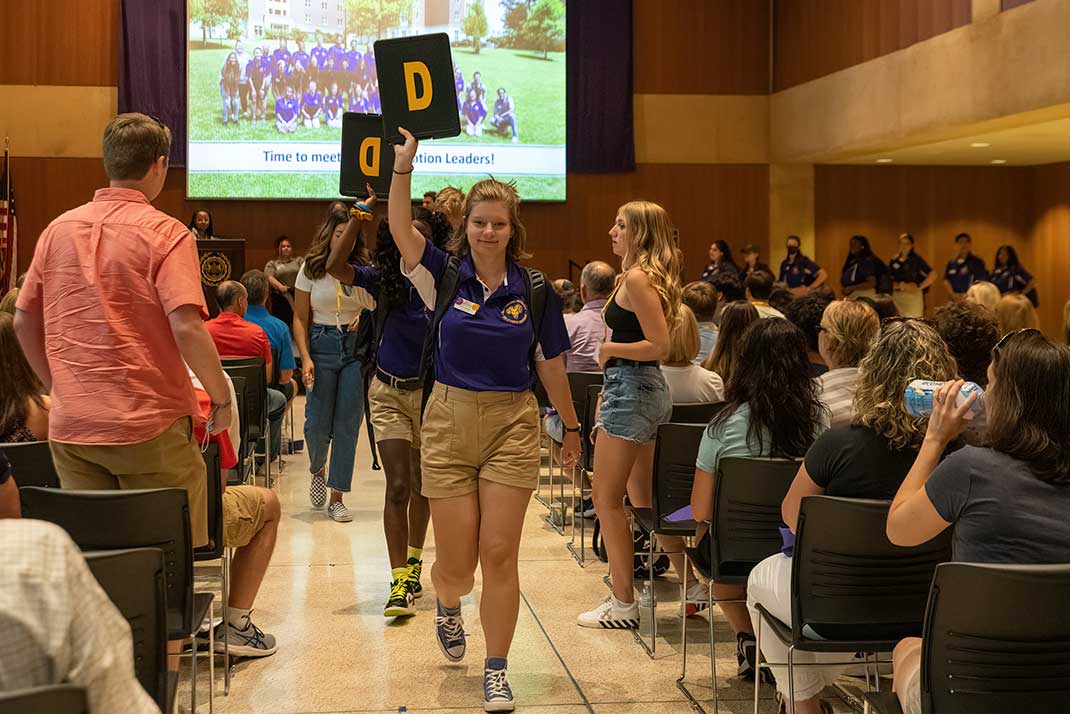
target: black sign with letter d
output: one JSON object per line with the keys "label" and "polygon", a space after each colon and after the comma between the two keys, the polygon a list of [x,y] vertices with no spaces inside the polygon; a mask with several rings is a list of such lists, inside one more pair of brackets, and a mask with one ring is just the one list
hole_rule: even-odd
{"label": "black sign with letter d", "polygon": [[453,137],[461,133],[449,36],[444,33],[434,34],[375,41],[374,48],[386,138],[393,143],[401,143],[402,139],[397,127],[402,126],[419,139]]}
{"label": "black sign with letter d", "polygon": [[394,161],[394,146],[384,139],[382,116],[378,115],[347,112],[343,115],[340,181],[339,194],[366,199],[369,195],[365,185],[369,182],[381,201],[385,200],[389,193]]}

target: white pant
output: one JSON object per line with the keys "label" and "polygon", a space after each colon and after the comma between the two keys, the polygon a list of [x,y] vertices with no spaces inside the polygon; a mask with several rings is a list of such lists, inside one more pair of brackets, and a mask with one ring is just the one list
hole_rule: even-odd
{"label": "white pant", "polygon": [[320,120],[318,115],[311,117],[304,115],[303,118],[303,122],[306,127],[316,128],[320,128]]}
{"label": "white pant", "polygon": [[[762,561],[751,571],[747,586],[747,604],[753,625],[757,631],[759,616],[755,606],[759,603],[772,615],[787,625],[791,626],[791,576],[792,560],[781,554],[776,554]],[[814,667],[808,666],[793,668],[795,701],[802,701],[815,697],[827,686],[832,684],[849,667],[831,665],[826,667]],[[764,619],[761,637],[761,652],[769,662],[787,663],[788,649],[775,635]],[[815,653],[796,650],[793,656],[793,664],[848,660],[851,656],[846,653]],[[771,668],[776,679],[778,691],[787,699],[789,694],[787,666]]]}

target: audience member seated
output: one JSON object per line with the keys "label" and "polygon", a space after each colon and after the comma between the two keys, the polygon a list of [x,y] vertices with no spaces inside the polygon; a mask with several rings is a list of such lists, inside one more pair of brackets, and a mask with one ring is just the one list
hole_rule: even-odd
{"label": "audience member seated", "polygon": [[567,279],[558,279],[553,281],[552,285],[555,292],[562,302],[563,315],[568,315],[575,314],[583,307],[583,303],[573,283]]}
{"label": "audience member seated", "polygon": [[933,324],[947,345],[957,364],[957,374],[961,379],[973,382],[983,387],[987,385],[987,372],[991,357],[991,351],[1000,338],[998,322],[994,313],[982,305],[969,300],[949,302],[937,308],[933,315]]}
{"label": "audience member seated", "polygon": [[16,287],[7,292],[0,301],[0,313],[7,313],[13,315],[15,314],[17,300],[20,288]]}
{"label": "audience member seated", "polygon": [[769,300],[775,280],[772,274],[763,270],[755,270],[747,277],[745,287],[747,300],[755,306],[761,318],[776,317],[784,318],[783,313],[769,304]]}
{"label": "audience member seated", "polygon": [[21,507],[17,483],[12,473],[12,469],[4,451],[0,448],[0,519],[15,518],[21,517]]}
{"label": "audience member seated", "polygon": [[[757,603],[785,624],[792,623],[791,596],[791,552],[802,498],[814,495],[891,500],[913,464],[925,432],[925,421],[910,416],[905,409],[904,390],[912,379],[945,381],[954,377],[956,364],[935,329],[917,320],[887,323],[859,367],[852,424],[834,427],[819,436],[809,450],[783,503],[781,512],[791,535],[785,534],[784,552],[767,558],[755,567],[748,580],[747,595],[752,624],[758,625]],[[803,666],[794,669],[794,714],[820,714],[822,705],[818,696],[824,687],[833,683],[846,667],[815,668]],[[764,658],[771,662],[786,663],[788,651],[766,626],[761,641]],[[843,660],[843,655],[795,651],[794,662],[803,664]],[[783,701],[789,697],[786,667],[772,669]]]}
{"label": "audience member seated", "polygon": [[683,288],[682,297],[683,304],[690,308],[697,322],[700,342],[700,349],[693,362],[698,365],[702,364],[713,350],[717,337],[718,329],[714,319],[718,304],[716,291],[709,282],[701,280],[689,283]]}
{"label": "audience member seated", "polygon": [[289,328],[282,320],[271,315],[268,310],[269,292],[269,282],[265,273],[257,270],[246,271],[240,280],[248,295],[248,307],[244,316],[245,320],[262,328],[267,337],[273,354],[278,360],[278,369],[277,382],[272,382],[271,386],[277,388],[289,403],[297,393],[297,385],[293,378],[293,373],[296,367]]}
{"label": "audience member seated", "polygon": [[717,373],[704,368],[693,361],[699,350],[700,344],[698,325],[694,313],[686,304],[681,304],[679,311],[679,321],[670,336],[671,342],[669,357],[661,364],[661,370],[667,383],[673,404],[715,403],[724,400],[724,385],[722,379]]}
{"label": "audience member seated", "polygon": [[825,309],[834,299],[830,294],[819,289],[806,294],[793,300],[787,307],[785,311],[785,317],[802,330],[806,338],[809,368],[811,377],[817,377],[829,370],[819,350],[819,334],[821,322]]}
{"label": "audience member seated", "polygon": [[877,293],[872,295],[852,295],[850,299],[866,304],[876,313],[880,321],[900,316],[899,309],[892,296],[881,293]]}
{"label": "audience member seated", "polygon": [[832,426],[848,424],[851,420],[853,399],[858,376],[858,366],[880,331],[880,322],[875,311],[863,302],[845,299],[830,303],[826,308],[820,324],[819,351],[829,370],[817,378],[820,386],[820,400],[830,409]]}
{"label": "audience member seated", "polygon": [[[244,319],[249,303],[247,290],[240,282],[227,281],[219,285],[217,292],[217,303],[221,312],[217,317],[205,323],[221,358],[237,358],[264,357],[267,382],[272,383],[272,359],[270,342],[263,328]],[[281,437],[281,426],[287,403],[286,395],[276,389],[268,388],[266,405],[270,431],[271,459],[278,455]]]}
{"label": "audience member seated", "polygon": [[[743,336],[736,366],[726,384],[726,408],[716,415],[703,435],[697,458],[691,504],[694,520],[703,521],[712,518],[714,481],[722,457],[802,458],[816,438],[827,426],[827,413],[818,398],[818,384],[809,376],[805,335],[794,325],[781,318],[754,320]],[[754,677],[755,642],[749,614],[743,602],[723,602],[720,606],[736,635],[739,676]],[[746,600],[746,587],[712,583],[714,598],[720,600]]]}
{"label": "audience member seated", "polygon": [[99,585],[74,542],[60,526],[42,521],[15,518],[0,520],[0,638],[0,692],[67,683],[85,688],[90,712],[160,713],[157,706],[135,677],[134,650],[129,624]]}
{"label": "audience member seated", "polygon": [[1001,294],[997,286],[990,282],[986,281],[979,281],[974,283],[967,289],[965,299],[983,305],[995,313],[1000,300]]}
{"label": "audience member seated", "polygon": [[48,418],[50,402],[43,386],[26,360],[15,334],[13,316],[7,313],[0,313],[0,443],[30,442],[48,440]]}
{"label": "audience member seated", "polygon": [[[984,405],[987,413],[986,448],[967,446],[940,461],[947,445],[967,428],[975,395],[958,406],[956,397],[963,382],[945,383],[934,395],[933,411],[920,452],[892,504],[887,523],[887,536],[896,545],[911,546],[925,543],[953,524],[952,559],[962,562],[1013,564],[1043,564],[1070,563],[1070,520],[1066,516],[1070,503],[1070,348],[1046,337],[1036,330],[1028,329],[1006,335],[993,350]],[[894,653],[894,688],[907,714],[921,713],[919,684],[921,639],[911,638],[900,642]]]}
{"label": "audience member seated", "polygon": [[721,312],[726,305],[737,300],[746,300],[745,287],[737,274],[723,272],[716,275],[709,281],[717,292],[718,298],[718,305],[714,321],[719,327]]}
{"label": "audience member seated", "polygon": [[779,311],[784,314],[787,307],[795,298],[795,296],[785,283],[775,282],[768,301],[770,306]]}
{"label": "audience member seated", "polygon": [[729,381],[738,358],[738,345],[747,327],[760,318],[755,307],[744,300],[737,300],[723,307],[717,342],[712,352],[702,366],[706,369],[719,375],[725,383]]}
{"label": "audience member seated", "polygon": [[1007,293],[1000,298],[996,308],[996,315],[1001,336],[1017,330],[1038,327],[1038,319],[1036,311],[1029,299],[1020,293]]}

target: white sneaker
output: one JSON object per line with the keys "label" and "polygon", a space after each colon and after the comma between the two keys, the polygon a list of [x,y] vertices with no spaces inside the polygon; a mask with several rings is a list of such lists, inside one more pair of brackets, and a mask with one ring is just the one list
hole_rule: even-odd
{"label": "white sneaker", "polygon": [[684,604],[686,616],[692,616],[708,608],[709,604],[709,593],[707,585],[697,580],[685,593],[685,602]]}
{"label": "white sneaker", "polygon": [[347,507],[341,501],[330,504],[327,510],[328,517],[337,522],[350,522],[353,520],[353,516]]}
{"label": "white sneaker", "polygon": [[639,606],[638,602],[622,603],[610,594],[606,599],[593,609],[580,614],[577,619],[577,624],[582,627],[609,629],[637,629],[639,625]]}

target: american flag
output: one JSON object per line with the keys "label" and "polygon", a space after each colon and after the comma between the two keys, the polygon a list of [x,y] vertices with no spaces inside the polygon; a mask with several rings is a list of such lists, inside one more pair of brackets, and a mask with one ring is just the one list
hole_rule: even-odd
{"label": "american flag", "polygon": [[11,178],[9,152],[5,149],[4,157],[3,172],[0,176],[0,295],[5,294],[15,286],[17,275],[17,225],[14,193]]}

